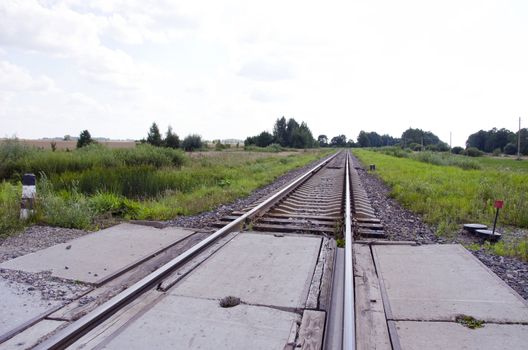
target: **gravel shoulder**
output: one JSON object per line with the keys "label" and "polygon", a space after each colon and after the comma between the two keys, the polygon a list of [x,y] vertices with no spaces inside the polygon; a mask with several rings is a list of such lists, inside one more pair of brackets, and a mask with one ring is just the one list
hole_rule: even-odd
{"label": "gravel shoulder", "polygon": [[[43,300],[52,301],[68,301],[73,300],[92,288],[88,285],[54,277],[49,272],[33,273],[4,269],[0,269],[0,277],[12,288],[18,293],[22,294],[39,295]],[[24,255],[58,244],[74,239],[89,233],[91,233],[87,231],[35,225],[24,230],[22,233],[0,240],[0,263]]]}
{"label": "gravel shoulder", "polygon": [[[390,197],[390,189],[379,177],[365,170],[359,161],[353,156],[353,165],[356,169],[373,207],[383,224],[389,240],[411,240],[422,244],[441,243],[459,243],[465,245],[473,243],[482,243],[482,240],[462,231],[452,238],[438,237],[434,234],[434,228],[423,222],[420,216],[402,207],[397,201]],[[475,256],[525,299],[528,300],[528,263],[515,258],[498,256],[490,253],[485,249],[475,250],[469,250]]]}

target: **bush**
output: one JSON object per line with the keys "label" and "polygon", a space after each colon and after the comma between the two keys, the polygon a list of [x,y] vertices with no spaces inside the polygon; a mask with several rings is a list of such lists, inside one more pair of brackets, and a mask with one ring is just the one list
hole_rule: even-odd
{"label": "bush", "polygon": [[502,153],[500,148],[497,148],[493,150],[492,155],[494,156],[498,156]]}
{"label": "bush", "polygon": [[483,152],[478,149],[474,147],[469,147],[462,153],[465,155],[471,157],[479,157],[483,155]]}
{"label": "bush", "polygon": [[416,143],[412,143],[408,145],[408,149],[409,148],[414,151],[422,151],[422,149],[423,149],[421,144]]}
{"label": "bush", "polygon": [[68,228],[88,229],[92,226],[93,213],[85,196],[78,193],[74,187],[70,192],[62,192],[62,195],[54,193],[52,184],[44,177],[41,181],[39,199],[37,203],[41,218],[43,222],[51,226],[56,226]]}
{"label": "bush", "polygon": [[463,148],[459,146],[456,146],[451,149],[451,153],[456,154],[463,154],[461,153],[465,150]]}
{"label": "bush", "polygon": [[510,155],[515,155],[517,152],[517,147],[516,145],[512,143],[508,143],[504,148],[504,153]]}
{"label": "bush", "polygon": [[201,136],[194,134],[190,135],[189,135],[183,140],[182,144],[182,148],[186,151],[191,151],[189,152],[199,149],[201,149],[203,145],[202,142]]}

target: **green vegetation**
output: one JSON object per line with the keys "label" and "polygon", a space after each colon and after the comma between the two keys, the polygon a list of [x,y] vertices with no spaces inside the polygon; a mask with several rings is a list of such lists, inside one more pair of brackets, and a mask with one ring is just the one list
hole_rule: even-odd
{"label": "green vegetation", "polygon": [[[357,149],[353,153],[365,164],[377,164],[377,173],[391,188],[391,195],[406,207],[422,215],[425,221],[436,226],[437,234],[450,235],[460,230],[460,224],[470,222],[480,222],[491,224],[494,217],[493,200],[503,199],[506,204],[500,215],[500,224],[524,228],[528,228],[528,175],[522,171],[507,171],[500,165],[501,159],[486,160],[482,163],[477,163],[482,169],[466,170],[457,167],[425,163],[409,158],[398,158],[377,152]],[[527,237],[514,242],[494,245],[494,252],[517,256],[526,260]]]}
{"label": "green vegetation", "polygon": [[399,158],[410,158],[421,162],[445,166],[455,166],[464,169],[480,169],[481,165],[475,160],[462,156],[452,154],[445,152],[435,152],[429,151],[417,152],[413,152],[407,149],[403,149],[399,147],[384,147],[371,150]]}
{"label": "green vegetation", "polygon": [[478,320],[471,316],[465,315],[460,315],[456,316],[455,321],[468,328],[473,329],[480,328],[484,327],[484,321],[482,320]]}
{"label": "green vegetation", "polygon": [[139,145],[131,149],[109,149],[101,145],[89,145],[71,152],[42,150],[22,145],[15,140],[0,144],[0,214],[2,218],[0,225],[0,235],[9,234],[20,229],[24,225],[18,220],[21,187],[20,176],[28,171],[38,174],[38,191],[37,212],[30,222],[39,222],[55,226],[90,229],[108,221],[123,219],[142,219],[165,220],[181,215],[189,215],[211,209],[220,204],[247,195],[253,190],[271,182],[283,173],[317,159],[332,151],[291,152],[285,153],[231,151],[227,152],[195,153],[189,156],[179,150],[156,147],[146,144]]}
{"label": "green vegetation", "polygon": [[291,118],[286,120],[285,116],[276,120],[272,134],[266,131],[261,132],[259,135],[245,138],[244,145],[249,146],[266,147],[274,143],[278,144],[282,147],[303,148],[312,148],[317,146],[318,142],[315,141],[309,128],[305,122],[303,122],[299,125],[295,119]]}
{"label": "green vegetation", "polygon": [[[503,153],[513,155],[517,153],[518,134],[504,128],[500,129],[494,128],[487,131],[481,130],[469,136],[466,142],[467,148],[472,147],[487,153]],[[521,147],[520,152],[524,155],[528,155],[528,129],[523,128],[520,135],[521,141]]]}

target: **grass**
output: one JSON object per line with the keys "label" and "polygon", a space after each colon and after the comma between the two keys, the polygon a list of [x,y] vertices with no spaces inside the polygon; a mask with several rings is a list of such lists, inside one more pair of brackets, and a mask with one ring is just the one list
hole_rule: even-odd
{"label": "grass", "polygon": [[19,230],[26,224],[18,220],[21,185],[19,180],[22,173],[31,172],[39,174],[37,184],[37,213],[29,223],[36,222],[56,226],[85,229],[93,229],[111,219],[138,219],[161,220],[173,219],[179,215],[190,215],[212,209],[218,205],[247,195],[255,189],[272,182],[283,173],[306,164],[332,152],[331,150],[321,150],[290,152],[209,152],[187,155],[180,151],[141,145],[133,149],[109,149],[102,146],[89,147],[71,152],[38,150],[16,142],[0,143],[0,159],[6,160],[0,166],[0,173],[3,179],[0,188],[0,213],[3,219],[0,228],[0,235],[6,235]]}
{"label": "grass", "polygon": [[405,150],[398,147],[387,147],[383,148],[374,148],[371,150],[378,152],[400,158],[410,158],[422,162],[437,165],[458,167],[465,170],[472,169],[481,169],[482,167],[480,163],[475,159],[460,155],[456,155],[446,152],[433,152],[431,151],[415,152],[409,150]]}
{"label": "grass", "polygon": [[[453,166],[435,165],[408,158],[399,158],[372,151],[358,149],[353,151],[363,164],[376,164],[376,174],[391,187],[391,195],[407,208],[422,215],[426,222],[435,226],[437,235],[453,235],[460,230],[460,224],[470,222],[480,222],[491,225],[494,217],[493,201],[497,199],[505,200],[505,206],[500,215],[499,224],[528,229],[528,175],[522,171],[508,171],[498,163],[500,159],[485,162],[481,169],[473,170],[466,170]],[[507,242],[494,245],[493,252],[497,254],[513,255],[528,261],[526,254],[528,238],[522,238],[511,243]]]}

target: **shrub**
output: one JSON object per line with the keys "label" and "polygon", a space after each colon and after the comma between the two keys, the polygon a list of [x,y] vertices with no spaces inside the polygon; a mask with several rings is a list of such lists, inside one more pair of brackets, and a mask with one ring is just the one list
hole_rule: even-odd
{"label": "shrub", "polygon": [[461,153],[465,150],[463,148],[459,146],[456,146],[451,149],[451,153],[456,154],[463,154]]}
{"label": "shrub", "polygon": [[498,156],[502,153],[500,148],[497,148],[493,150],[492,155],[494,156]]}
{"label": "shrub", "polygon": [[483,152],[478,149],[474,147],[469,147],[462,153],[465,155],[471,157],[479,157],[483,155]]}
{"label": "shrub", "polygon": [[78,193],[75,188],[71,188],[71,192],[63,192],[58,194],[54,193],[52,184],[44,176],[40,182],[40,194],[37,203],[41,218],[43,222],[49,225],[70,228],[85,229],[89,229],[92,223],[93,213],[85,196]]}
{"label": "shrub", "polygon": [[191,134],[193,135],[189,135],[183,140],[182,144],[182,148],[186,151],[190,151],[189,152],[202,148],[202,141],[201,136],[200,136],[196,134]]}
{"label": "shrub", "polygon": [[77,148],[81,148],[89,145],[95,142],[94,141],[92,138],[88,130],[85,130],[81,132],[77,142]]}
{"label": "shrub", "polygon": [[512,143],[508,143],[504,148],[504,153],[510,155],[515,155],[517,152],[517,147],[516,145]]}

